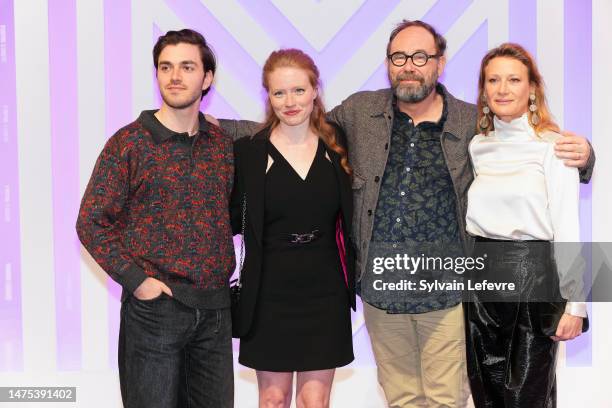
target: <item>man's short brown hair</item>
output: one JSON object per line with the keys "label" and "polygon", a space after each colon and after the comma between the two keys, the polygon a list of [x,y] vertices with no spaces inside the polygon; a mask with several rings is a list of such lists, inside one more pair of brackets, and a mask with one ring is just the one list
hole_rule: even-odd
{"label": "man's short brown hair", "polygon": [[406,20],[404,19],[397,25],[391,33],[390,36],[387,47],[387,55],[389,55],[391,43],[396,36],[402,31],[407,28],[415,26],[424,28],[426,30],[431,33],[434,38],[435,43],[436,47],[436,54],[440,56],[444,55],[446,48],[446,39],[442,35],[438,33],[434,27],[427,23],[420,20]]}

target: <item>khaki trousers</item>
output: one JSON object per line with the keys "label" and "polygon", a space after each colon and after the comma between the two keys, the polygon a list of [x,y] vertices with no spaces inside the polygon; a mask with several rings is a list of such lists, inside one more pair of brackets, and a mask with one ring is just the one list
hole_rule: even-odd
{"label": "khaki trousers", "polygon": [[405,408],[410,407],[448,407],[452,408],[465,407],[469,396],[469,387],[467,381],[464,323],[462,304],[449,309],[417,314],[389,314],[364,302],[364,315],[378,369],[378,380],[382,387],[389,406]]}

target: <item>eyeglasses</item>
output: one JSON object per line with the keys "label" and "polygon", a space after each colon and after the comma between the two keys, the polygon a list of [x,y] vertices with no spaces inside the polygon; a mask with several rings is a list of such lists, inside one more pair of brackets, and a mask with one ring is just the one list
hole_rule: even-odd
{"label": "eyeglasses", "polygon": [[391,61],[394,66],[401,67],[405,65],[410,58],[413,64],[418,67],[421,67],[427,64],[428,60],[431,58],[438,58],[440,55],[437,54],[429,55],[424,52],[419,51],[414,53],[410,55],[400,51],[391,54],[386,57]]}

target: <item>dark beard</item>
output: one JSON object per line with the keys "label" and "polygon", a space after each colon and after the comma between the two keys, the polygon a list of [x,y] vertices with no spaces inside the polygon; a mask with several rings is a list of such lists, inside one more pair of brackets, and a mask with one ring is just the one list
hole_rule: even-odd
{"label": "dark beard", "polygon": [[179,104],[175,104],[171,101],[166,99],[163,93],[160,93],[162,98],[162,99],[166,105],[174,109],[178,110],[185,109],[191,107],[195,102],[199,103],[200,101],[200,96],[197,96],[191,99]]}
{"label": "dark beard", "polygon": [[[436,70],[427,81],[424,77],[415,75],[408,72],[398,75],[394,81],[392,81],[392,87],[396,96],[400,101],[410,103],[417,103],[422,101],[429,96],[436,87],[438,78]],[[401,80],[416,80],[421,84],[417,86],[412,85],[402,86],[400,83]]]}

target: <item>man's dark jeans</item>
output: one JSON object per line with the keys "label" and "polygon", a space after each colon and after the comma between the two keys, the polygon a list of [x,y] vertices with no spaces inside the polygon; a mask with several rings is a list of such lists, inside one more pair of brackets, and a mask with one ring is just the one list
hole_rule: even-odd
{"label": "man's dark jeans", "polygon": [[122,399],[125,408],[192,408],[209,407],[214,408],[233,407],[233,367],[231,333],[231,314],[229,309],[209,310],[190,308],[163,294],[157,298],[143,302],[130,295],[123,303],[121,309],[121,323],[119,339],[119,370]]}

